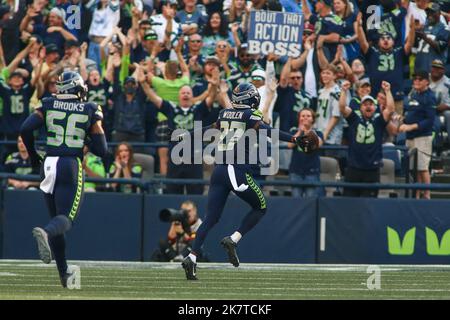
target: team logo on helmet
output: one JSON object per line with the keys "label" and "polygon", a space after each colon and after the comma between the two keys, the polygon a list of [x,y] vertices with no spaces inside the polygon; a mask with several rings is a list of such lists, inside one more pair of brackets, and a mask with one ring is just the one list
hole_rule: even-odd
{"label": "team logo on helmet", "polygon": [[250,108],[257,109],[259,106],[261,98],[258,91],[254,85],[249,83],[242,83],[234,88],[231,101],[234,108]]}
{"label": "team logo on helmet", "polygon": [[57,95],[74,95],[81,99],[85,99],[87,92],[87,87],[84,82],[84,81],[79,73],[72,71],[64,71],[59,77],[57,83]]}

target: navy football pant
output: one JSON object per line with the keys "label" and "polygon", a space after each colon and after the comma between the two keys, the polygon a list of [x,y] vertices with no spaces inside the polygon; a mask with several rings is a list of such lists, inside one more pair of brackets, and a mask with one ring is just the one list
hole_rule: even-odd
{"label": "navy football pant", "polygon": [[73,222],[77,216],[79,211],[83,195],[83,190],[84,180],[81,159],[73,157],[60,157],[57,164],[57,170],[55,186],[52,194],[44,193],[45,200],[48,208],[51,219],[47,226],[43,228],[49,234],[49,242],[61,277],[67,271],[67,264],[65,254],[65,238],[64,234],[71,228]]}
{"label": "navy football pant", "polygon": [[244,218],[240,226],[237,230],[243,236],[256,225],[266,212],[266,200],[260,188],[253,179],[251,175],[243,170],[231,165],[216,165],[212,175],[208,194],[207,213],[204,220],[197,231],[195,240],[193,246],[193,252],[199,254],[208,233],[220,219],[230,191],[232,191],[240,198],[246,202],[251,206],[251,210]]}

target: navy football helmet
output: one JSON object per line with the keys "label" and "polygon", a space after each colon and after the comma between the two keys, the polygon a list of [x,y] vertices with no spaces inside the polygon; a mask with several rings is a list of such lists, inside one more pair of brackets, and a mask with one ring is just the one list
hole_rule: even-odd
{"label": "navy football helmet", "polygon": [[77,96],[81,101],[86,97],[88,89],[84,81],[79,73],[72,71],[64,71],[59,77],[57,81],[57,95],[73,95]]}
{"label": "navy football helmet", "polygon": [[258,109],[261,99],[260,95],[257,89],[253,84],[249,83],[242,83],[237,86],[233,89],[231,103],[234,108],[247,108]]}

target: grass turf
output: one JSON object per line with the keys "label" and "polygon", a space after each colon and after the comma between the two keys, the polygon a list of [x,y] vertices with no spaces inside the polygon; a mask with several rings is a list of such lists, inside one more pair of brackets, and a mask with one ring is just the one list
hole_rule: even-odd
{"label": "grass turf", "polygon": [[36,261],[0,260],[0,299],[187,299],[194,300],[201,299],[254,300],[263,299],[403,299],[450,299],[450,266],[387,266],[381,266],[381,290],[368,290],[366,283],[370,275],[365,265],[306,265],[242,264],[238,269],[226,264],[200,264],[197,271],[200,281],[186,281],[184,272],[179,263],[159,263],[93,262],[81,261],[73,262],[81,267],[81,290],[68,290],[61,287],[54,263],[46,265]]}

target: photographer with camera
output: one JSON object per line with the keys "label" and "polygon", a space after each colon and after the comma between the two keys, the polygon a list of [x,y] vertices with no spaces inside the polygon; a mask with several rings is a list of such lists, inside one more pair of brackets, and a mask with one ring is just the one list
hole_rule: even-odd
{"label": "photographer with camera", "polygon": [[[183,257],[189,254],[194,239],[197,231],[202,222],[202,221],[198,216],[196,204],[192,200],[187,200],[182,203],[180,210],[172,209],[163,209],[160,213],[160,221],[172,223],[171,224],[166,238],[160,239],[159,248],[153,254],[151,260],[154,261],[164,262],[175,261],[182,261]],[[203,261],[207,261],[205,257],[203,257]]]}

